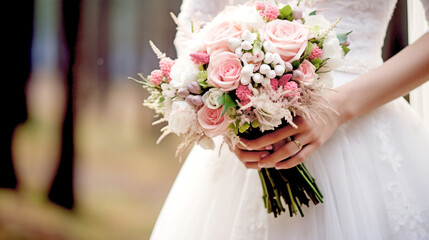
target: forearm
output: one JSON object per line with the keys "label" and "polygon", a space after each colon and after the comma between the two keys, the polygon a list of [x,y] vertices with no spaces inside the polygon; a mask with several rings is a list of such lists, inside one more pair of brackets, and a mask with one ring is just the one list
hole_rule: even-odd
{"label": "forearm", "polygon": [[384,63],[379,67],[336,89],[338,92],[332,95],[331,101],[334,107],[340,114],[341,118],[340,122],[345,122],[369,112],[386,103],[396,98],[404,95],[429,79],[429,33],[425,33],[421,38],[411,45],[407,47]]}

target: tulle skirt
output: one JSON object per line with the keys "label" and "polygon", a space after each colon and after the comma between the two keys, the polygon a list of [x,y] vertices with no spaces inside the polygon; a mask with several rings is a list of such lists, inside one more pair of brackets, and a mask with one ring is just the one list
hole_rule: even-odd
{"label": "tulle skirt", "polygon": [[[151,240],[235,239],[251,240],[302,239],[360,239],[429,239],[429,130],[404,99],[399,98],[368,114],[340,126],[329,140],[304,163],[315,179],[324,196],[324,203],[315,206],[310,203],[310,207],[303,206],[304,218],[298,215],[291,218],[287,212],[276,218],[264,208],[261,185],[257,171],[246,169],[225,144],[221,145],[221,139],[217,139],[217,148],[213,151],[204,150],[197,145],[191,152],[184,164],[172,188],[155,225]],[[336,72],[335,76],[337,86],[353,79],[356,75]]]}

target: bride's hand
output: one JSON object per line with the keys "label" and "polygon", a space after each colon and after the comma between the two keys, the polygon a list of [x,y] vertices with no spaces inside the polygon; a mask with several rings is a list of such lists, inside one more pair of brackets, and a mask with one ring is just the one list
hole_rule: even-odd
{"label": "bride's hand", "polygon": [[237,146],[232,146],[231,142],[227,139],[226,138],[226,143],[228,144],[230,151],[234,153],[238,158],[245,166],[246,168],[255,169],[259,169],[259,161],[270,154],[270,151],[274,149],[273,148],[272,145],[263,146],[263,147],[252,150],[247,149],[239,144],[235,145]]}
{"label": "bride's hand", "polygon": [[[306,119],[298,117],[294,121],[298,127],[295,128],[290,125],[288,125],[275,131],[253,140],[241,139],[247,145],[247,150],[258,149],[267,149],[266,146],[274,146],[274,152],[268,155],[264,154],[259,154],[260,159],[258,163],[258,168],[267,168],[274,167],[280,169],[285,169],[293,167],[301,163],[326,142],[331,136],[336,129],[342,122],[342,118],[335,111],[326,111],[321,114],[317,120]],[[235,150],[236,155],[242,160],[244,155],[251,154],[244,148]],[[252,166],[255,167],[255,161],[258,152],[251,153],[252,159]],[[290,137],[292,141],[287,142],[284,140]],[[282,161],[288,158],[288,160]]]}

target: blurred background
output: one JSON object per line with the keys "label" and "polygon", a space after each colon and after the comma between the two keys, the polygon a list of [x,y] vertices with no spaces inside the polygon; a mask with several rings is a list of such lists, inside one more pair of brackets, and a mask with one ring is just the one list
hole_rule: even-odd
{"label": "blurred background", "polygon": [[[143,107],[141,103],[148,95],[140,85],[128,79],[140,73],[148,74],[158,66],[158,62],[148,43],[150,39],[173,60],[176,56],[173,41],[176,27],[168,12],[178,15],[181,0],[28,0],[5,4],[3,10],[13,14],[13,18],[1,19],[6,42],[3,46],[3,55],[7,61],[4,67],[6,88],[2,97],[6,114],[2,116],[7,122],[2,130],[2,143],[0,163],[0,240],[7,239],[148,239],[162,205],[181,166],[174,154],[180,139],[172,134],[159,145],[155,143],[160,134],[160,126],[152,126],[153,112]],[[407,1],[399,1],[386,40],[383,57],[387,59],[408,44],[407,34]]]}

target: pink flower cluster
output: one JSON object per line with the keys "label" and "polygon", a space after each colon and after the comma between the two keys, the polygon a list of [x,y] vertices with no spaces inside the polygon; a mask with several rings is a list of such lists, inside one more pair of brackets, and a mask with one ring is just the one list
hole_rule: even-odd
{"label": "pink flower cluster", "polygon": [[277,7],[269,5],[265,5],[265,4],[261,2],[257,2],[259,3],[256,3],[256,9],[261,12],[259,12],[260,15],[266,19],[264,20],[271,21],[277,19],[277,18],[280,14],[280,13]]}
{"label": "pink flower cluster", "polygon": [[210,55],[206,53],[208,52],[203,51],[200,51],[190,54],[191,60],[196,64],[205,64],[209,63],[210,59]]}
{"label": "pink flower cluster", "polygon": [[253,96],[253,92],[250,90],[248,86],[240,84],[237,88],[236,91],[236,95],[237,97],[240,101],[241,105],[243,105],[243,106],[249,103],[250,102],[249,97],[249,96]]}
{"label": "pink flower cluster", "polygon": [[160,70],[153,70],[150,75],[150,79],[152,83],[158,86],[163,82],[164,76],[167,77],[169,83],[171,80],[171,79],[170,75],[171,69],[175,62],[175,61],[169,58],[164,58],[159,62]]}
{"label": "pink flower cluster", "polygon": [[152,82],[154,84],[158,86],[159,85],[162,83],[164,74],[163,74],[162,70],[153,70],[150,75],[150,79]]}
{"label": "pink flower cluster", "polygon": [[275,79],[271,79],[270,83],[273,90],[276,91],[281,87],[283,87],[283,90],[289,90],[287,94],[284,96],[289,97],[293,97],[300,96],[300,94],[298,88],[298,84],[294,81],[288,81],[291,79],[292,75],[290,74],[286,74],[279,80]]}
{"label": "pink flower cluster", "polygon": [[316,59],[317,58],[321,58],[323,53],[323,51],[319,48],[317,44],[313,43],[314,48],[313,49],[310,54],[309,58],[312,60]]}

